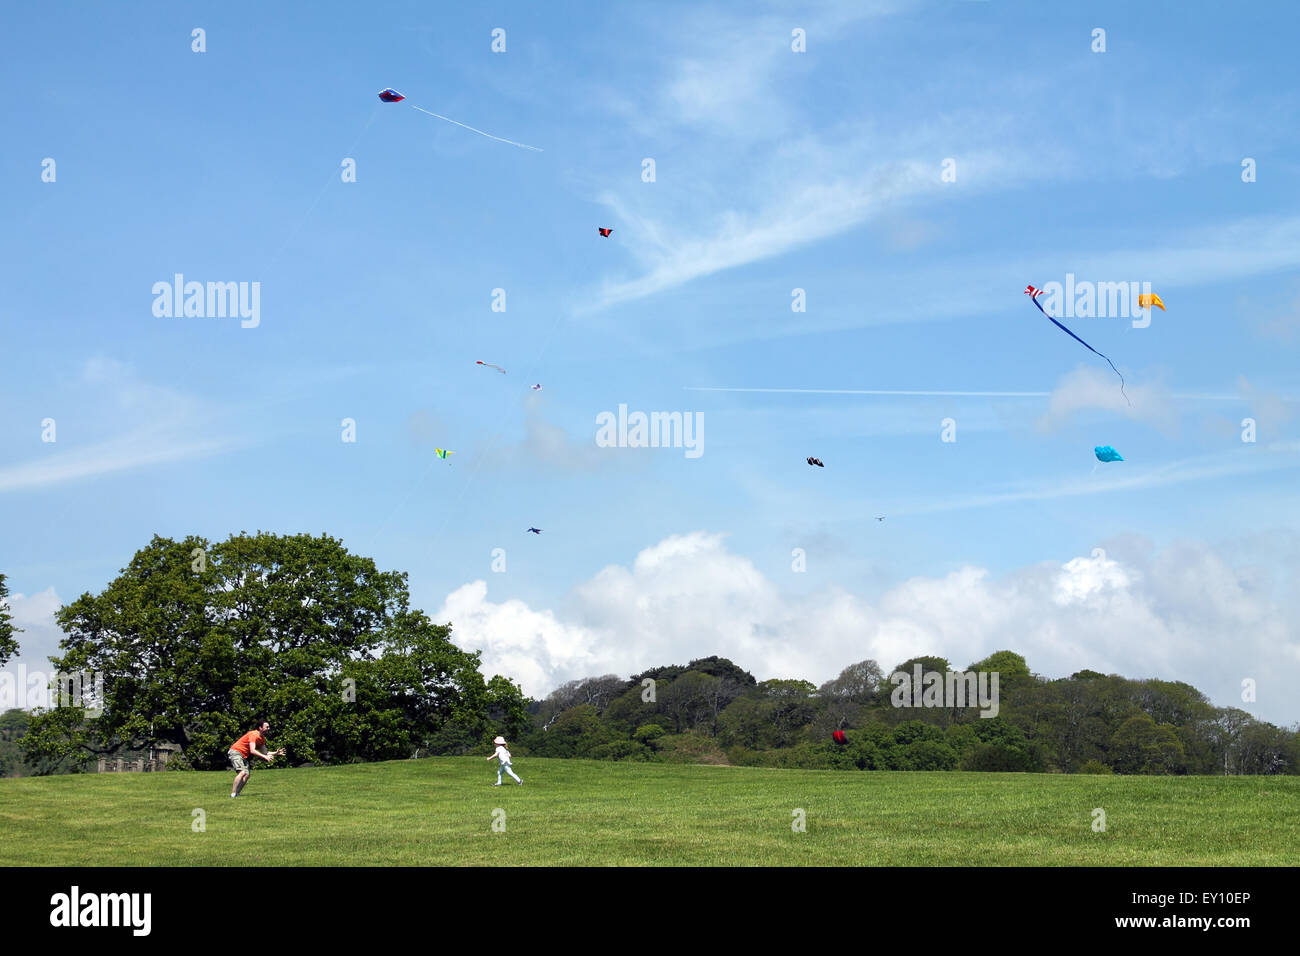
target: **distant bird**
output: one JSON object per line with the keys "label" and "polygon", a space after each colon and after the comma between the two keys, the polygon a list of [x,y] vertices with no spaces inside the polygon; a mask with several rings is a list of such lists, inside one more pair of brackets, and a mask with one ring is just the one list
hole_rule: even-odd
{"label": "distant bird", "polygon": [[527,531],[536,534],[541,534],[542,530],[534,527],[530,527]]}
{"label": "distant bird", "polygon": [[612,231],[612,227],[608,228],[598,227],[599,234],[603,237],[610,237]]}
{"label": "distant bird", "polygon": [[885,520],[885,516],[876,516],[876,520],[884,522],[883,521]]}
{"label": "distant bird", "polygon": [[810,466],[825,467],[823,462],[819,459],[814,457],[808,457],[806,460]]}
{"label": "distant bird", "polygon": [[539,390],[543,389],[541,384],[535,384],[531,386],[530,385],[531,390]]}

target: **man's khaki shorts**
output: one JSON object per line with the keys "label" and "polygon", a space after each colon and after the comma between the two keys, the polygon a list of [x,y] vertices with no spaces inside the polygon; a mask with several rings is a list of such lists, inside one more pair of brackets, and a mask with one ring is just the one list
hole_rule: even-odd
{"label": "man's khaki shorts", "polygon": [[236,751],[228,751],[228,758],[232,766],[236,772],[251,772],[251,767],[249,761]]}

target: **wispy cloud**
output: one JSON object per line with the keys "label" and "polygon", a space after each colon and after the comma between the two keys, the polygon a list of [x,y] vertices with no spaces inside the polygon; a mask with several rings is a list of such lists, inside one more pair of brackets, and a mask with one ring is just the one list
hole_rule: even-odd
{"label": "wispy cloud", "polygon": [[212,423],[223,414],[192,394],[142,380],[130,365],[111,358],[94,357],[85,361],[63,397],[75,407],[91,410],[82,420],[83,425],[93,419],[118,435],[80,446],[69,435],[65,421],[63,432],[55,431],[56,441],[44,446],[44,453],[26,461],[0,466],[0,493],[38,488],[223,453],[246,443],[247,439],[212,434]]}
{"label": "wispy cloud", "polygon": [[[819,111],[803,97],[805,80],[818,75],[822,51],[871,40],[861,22],[912,8],[912,4],[826,6],[807,18],[750,10],[745,17],[706,12],[679,24],[675,54],[668,54],[659,80],[619,101],[616,108],[642,135],[673,154],[670,188],[623,185],[593,189],[595,200],[606,206],[637,265],[634,274],[610,277],[574,308],[587,313],[648,297],[721,272],[762,262],[874,222],[889,246],[908,248],[945,237],[945,227],[917,221],[916,209],[927,202],[962,203],[993,191],[1016,193],[1047,180],[1085,182],[1102,174],[1095,150],[1070,144],[1115,143],[1102,165],[1123,175],[1172,176],[1168,163],[1150,162],[1151,153],[1183,155],[1179,147],[1207,138],[1231,142],[1241,118],[1216,106],[1214,123],[1181,127],[1157,145],[1130,138],[1131,123],[1110,118],[1100,121],[1086,110],[1057,117],[1066,125],[1049,142],[1026,133],[1023,117],[1040,109],[1057,111],[1060,88],[1029,71],[994,78],[995,89],[978,100],[963,99],[959,73],[933,77],[919,89],[891,88],[871,110],[841,115]],[[1149,230],[1138,248],[1039,252],[1019,263],[982,256],[945,266],[943,283],[933,283],[933,263],[897,279],[895,291],[876,289],[880,275],[869,267],[871,314],[810,316],[801,328],[822,330],[883,321],[923,320],[986,313],[1006,305],[989,279],[1015,267],[1019,281],[1042,281],[1067,269],[1099,278],[1128,277],[1135,263],[1164,289],[1264,275],[1300,265],[1300,219],[1266,218],[1219,224],[1194,232],[1173,226],[1161,237]],[[1177,116],[1186,97],[1217,105],[1212,84],[1203,90],[1180,88],[1166,107]],[[789,30],[795,22],[808,28],[809,53],[796,57],[789,49]],[[950,156],[958,162],[959,182],[942,183],[939,164]],[[1223,162],[1218,148],[1194,153],[1198,165]],[[760,321],[740,334],[760,338],[769,330]],[[924,120],[910,107],[923,101],[932,107]],[[1074,65],[1079,82],[1086,67]],[[622,171],[610,183],[627,181]]]}
{"label": "wispy cloud", "polygon": [[63,482],[85,479],[167,463],[219,454],[237,447],[238,443],[232,439],[178,440],[175,433],[159,430],[133,432],[114,439],[66,452],[60,451],[45,459],[37,459],[0,468],[0,493],[30,488],[40,488]]}
{"label": "wispy cloud", "polygon": [[647,296],[720,271],[766,259],[803,245],[841,233],[863,222],[875,207],[939,186],[935,165],[914,161],[884,166],[857,179],[841,179],[828,183],[804,183],[764,208],[749,214],[728,210],[719,215],[720,225],[705,235],[675,233],[667,239],[668,227],[632,212],[618,197],[606,193],[601,199],[624,222],[631,223],[633,233],[654,238],[649,271],[636,279],[607,282],[593,302],[593,310]]}

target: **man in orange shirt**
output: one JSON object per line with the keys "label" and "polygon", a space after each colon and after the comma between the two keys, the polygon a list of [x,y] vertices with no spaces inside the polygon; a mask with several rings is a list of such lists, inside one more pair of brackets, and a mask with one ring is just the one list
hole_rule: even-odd
{"label": "man in orange shirt", "polygon": [[249,759],[253,754],[270,764],[276,756],[283,756],[285,752],[284,748],[269,754],[257,748],[260,746],[264,747],[266,743],[264,734],[270,730],[270,724],[261,720],[254,728],[240,738],[231,748],[228,753],[228,758],[236,773],[231,798],[237,797],[249,780],[250,770]]}

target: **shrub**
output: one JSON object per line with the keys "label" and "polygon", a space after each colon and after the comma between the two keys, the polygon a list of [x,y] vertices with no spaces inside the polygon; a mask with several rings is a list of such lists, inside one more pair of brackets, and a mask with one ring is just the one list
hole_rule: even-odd
{"label": "shrub", "polygon": [[658,751],[654,759],[665,762],[699,764],[728,765],[727,756],[713,740],[695,734],[687,733],[675,735],[666,735],[657,739]]}

